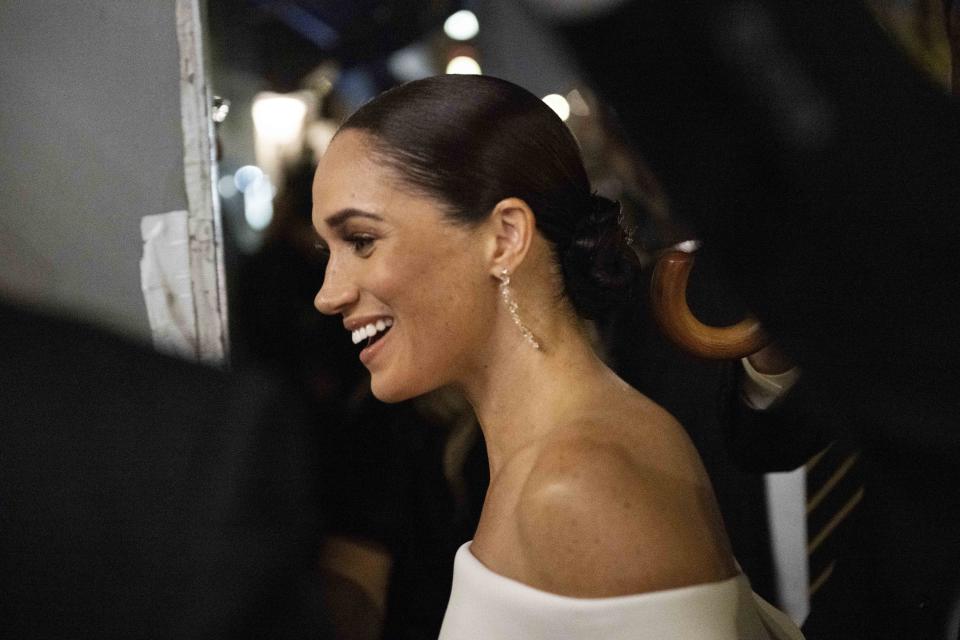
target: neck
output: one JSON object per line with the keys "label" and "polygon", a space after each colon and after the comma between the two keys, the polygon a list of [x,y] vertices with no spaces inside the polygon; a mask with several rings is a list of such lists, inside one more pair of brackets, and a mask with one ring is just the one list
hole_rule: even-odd
{"label": "neck", "polygon": [[576,410],[578,403],[597,383],[614,376],[591,348],[589,337],[578,321],[557,314],[549,327],[542,323],[533,331],[541,345],[541,350],[533,349],[513,323],[503,323],[496,333],[495,344],[458,386],[473,406],[486,441],[492,479],[516,452],[547,436]]}

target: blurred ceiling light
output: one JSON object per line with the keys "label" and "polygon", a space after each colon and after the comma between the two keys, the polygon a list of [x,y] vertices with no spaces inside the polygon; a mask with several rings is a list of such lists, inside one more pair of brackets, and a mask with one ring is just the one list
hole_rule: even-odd
{"label": "blurred ceiling light", "polygon": [[246,165],[238,168],[233,177],[236,190],[244,193],[250,186],[263,178],[264,173],[259,167],[252,165]]}
{"label": "blurred ceiling light", "polygon": [[420,79],[435,75],[435,70],[430,59],[430,53],[425,45],[418,43],[395,51],[388,57],[387,66],[394,77],[401,81],[408,81]]}
{"label": "blurred ceiling light", "polygon": [[572,89],[567,95],[567,100],[570,106],[570,110],[573,115],[585,117],[590,115],[590,108],[583,96],[577,89]]}
{"label": "blurred ceiling light", "polygon": [[302,131],[305,117],[307,112],[307,103],[301,98],[279,94],[265,92],[257,95],[254,100],[252,108],[252,114],[257,134],[265,140],[278,144],[288,144],[295,141]]}
{"label": "blurred ceiling light", "polygon": [[474,13],[468,10],[461,10],[454,13],[447,18],[444,24],[444,31],[448,37],[455,40],[462,41],[470,40],[477,36],[479,29],[478,19]]}
{"label": "blurred ceiling light", "polygon": [[446,68],[446,74],[452,74],[477,75],[481,74],[481,69],[479,63],[474,59],[468,56],[456,56],[449,61]]}
{"label": "blurred ceiling light", "polygon": [[273,218],[273,198],[275,194],[275,190],[268,175],[261,173],[260,177],[248,185],[244,191],[244,217],[250,228],[256,231],[261,231],[269,225]]}
{"label": "blurred ceiling light", "polygon": [[234,197],[238,192],[234,176],[229,174],[221,177],[218,181],[217,185],[220,196],[228,200]]}
{"label": "blurred ceiling light", "polygon": [[542,98],[543,100],[564,122],[568,119],[570,114],[570,105],[566,98],[558,94],[550,94]]}

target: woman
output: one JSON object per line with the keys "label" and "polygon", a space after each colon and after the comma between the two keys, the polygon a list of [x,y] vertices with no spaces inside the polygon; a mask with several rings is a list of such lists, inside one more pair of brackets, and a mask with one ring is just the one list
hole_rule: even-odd
{"label": "woman", "polygon": [[370,371],[373,394],[391,403],[449,385],[463,393],[474,407],[487,443],[491,481],[474,540],[459,550],[442,638],[769,638],[764,626],[790,626],[774,613],[761,615],[731,554],[707,477],[681,426],[666,412],[615,376],[593,351],[583,320],[596,317],[624,296],[636,265],[620,227],[617,204],[592,194],[575,140],[561,121],[537,97],[505,81],[479,76],[439,76],[403,85],[376,98],[347,119],[318,165],[314,186],[314,226],[330,254],[325,281],[315,300],[319,311],[341,316],[355,343],[366,343],[358,356]]}

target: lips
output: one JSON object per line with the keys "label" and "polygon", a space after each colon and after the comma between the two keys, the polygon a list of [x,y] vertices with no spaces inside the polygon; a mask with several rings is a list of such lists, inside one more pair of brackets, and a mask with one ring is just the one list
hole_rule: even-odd
{"label": "lips", "polygon": [[[374,334],[367,337],[367,345],[359,352],[359,358],[362,363],[370,369],[372,361],[383,348],[386,341],[382,339],[391,331],[392,321],[388,323],[384,319],[384,330],[376,329],[377,324],[373,325],[376,330]],[[366,329],[371,325],[364,325],[363,330],[366,335]]]}

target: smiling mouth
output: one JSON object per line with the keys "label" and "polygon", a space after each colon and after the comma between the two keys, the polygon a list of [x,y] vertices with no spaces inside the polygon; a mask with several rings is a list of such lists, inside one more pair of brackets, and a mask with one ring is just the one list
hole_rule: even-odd
{"label": "smiling mouth", "polygon": [[371,346],[380,340],[390,331],[390,327],[387,327],[384,331],[376,333],[376,334],[368,338],[367,339],[367,347]]}
{"label": "smiling mouth", "polygon": [[371,323],[357,329],[352,332],[352,340],[354,344],[358,344],[366,339],[366,346],[368,347],[379,341],[382,337],[388,333],[393,325],[393,320],[389,318],[379,319],[376,323]]}

